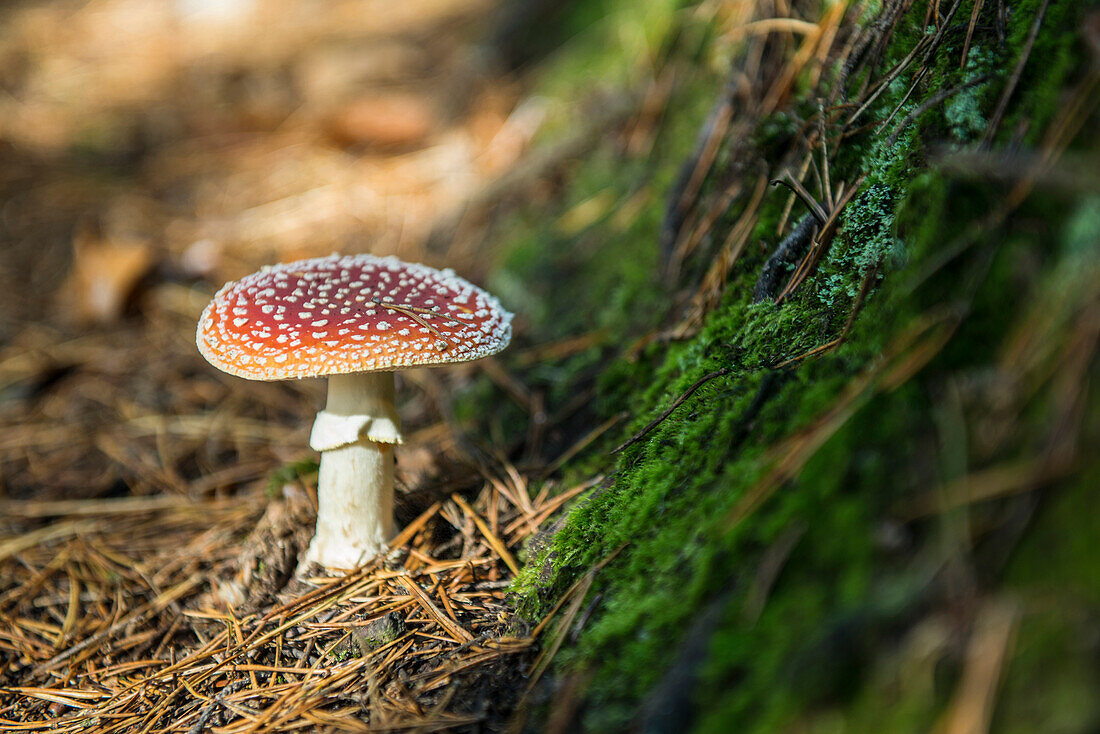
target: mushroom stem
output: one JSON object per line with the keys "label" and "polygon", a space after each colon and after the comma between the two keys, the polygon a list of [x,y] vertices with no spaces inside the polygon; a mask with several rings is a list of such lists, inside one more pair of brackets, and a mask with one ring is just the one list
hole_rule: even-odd
{"label": "mushroom stem", "polygon": [[391,372],[374,372],[329,377],[327,406],[318,415],[310,440],[311,447],[321,452],[318,486],[318,515],[315,535],[299,567],[302,572],[313,562],[328,568],[354,568],[386,548],[386,543],[394,534],[393,509],[394,443],[401,443],[400,424],[394,405],[394,378]]}
{"label": "mushroom stem", "polygon": [[315,562],[326,568],[352,569],[386,549],[386,542],[393,534],[393,449],[391,445],[365,441],[322,453],[318,481],[318,509],[316,531],[302,564],[303,569]]}

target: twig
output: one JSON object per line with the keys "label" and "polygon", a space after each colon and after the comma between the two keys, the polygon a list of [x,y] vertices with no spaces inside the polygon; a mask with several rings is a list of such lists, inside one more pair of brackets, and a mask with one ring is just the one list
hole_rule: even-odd
{"label": "twig", "polygon": [[877,273],[881,263],[868,270],[861,282],[861,287],[855,302],[839,335],[833,339],[802,354],[788,359],[776,365],[772,369],[779,370],[810,357],[830,350],[840,345],[846,338],[863,303],[870,288],[870,284]]}
{"label": "twig", "polygon": [[976,24],[984,4],[984,0],[976,0],[972,12],[960,59],[960,70],[965,68],[972,39]]}
{"label": "twig", "polygon": [[1029,34],[1022,50],[1018,61],[1001,96],[996,109],[989,122],[981,147],[987,148],[991,145],[999,127],[1008,105],[1022,76],[1023,71],[1032,51],[1050,0],[1043,0],[1030,29]]}
{"label": "twig", "polygon": [[779,286],[781,274],[798,259],[803,257],[819,228],[816,218],[807,212],[799,221],[793,230],[778,245],[763,267],[754,287],[753,302],[758,303],[773,298]]}
{"label": "twig", "polygon": [[888,117],[876,126],[880,130],[885,129],[897,114],[908,101],[911,96],[916,90],[927,73],[928,69],[921,69],[910,84],[909,88],[904,96],[895,106]]}
{"label": "twig", "polygon": [[890,83],[906,69],[920,51],[930,43],[929,37],[924,35],[904,59],[900,62],[878,82],[873,92],[848,119],[844,125],[845,129],[851,127],[885,90],[889,87]]}
{"label": "twig", "polygon": [[668,417],[678,407],[701,387],[708,382],[718,377],[728,374],[732,368],[725,367],[708,374],[698,380],[674,401],[664,412],[629,439],[611,451],[612,454],[618,453],[642,439]]}
{"label": "twig", "polygon": [[887,146],[891,147],[896,143],[897,139],[909,124],[933,107],[937,106],[945,100],[963,91],[986,82],[992,78],[992,74],[986,74],[947,90],[942,90],[925,101],[900,121],[888,139]]}
{"label": "twig", "polygon": [[770,181],[771,186],[781,185],[785,186],[793,192],[804,204],[814,216],[819,225],[824,225],[828,217],[824,209],[799,181],[790,175],[789,171],[785,171],[782,177]]}

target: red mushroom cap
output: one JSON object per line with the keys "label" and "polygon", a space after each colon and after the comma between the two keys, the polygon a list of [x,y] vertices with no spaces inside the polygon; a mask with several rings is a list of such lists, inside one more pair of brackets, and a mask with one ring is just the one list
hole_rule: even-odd
{"label": "red mushroom cap", "polygon": [[211,364],[228,373],[248,379],[267,380],[379,371],[469,361],[501,351],[511,341],[511,314],[502,308],[497,299],[449,271],[370,255],[332,256],[272,266],[223,286],[200,317],[196,340],[200,352]]}

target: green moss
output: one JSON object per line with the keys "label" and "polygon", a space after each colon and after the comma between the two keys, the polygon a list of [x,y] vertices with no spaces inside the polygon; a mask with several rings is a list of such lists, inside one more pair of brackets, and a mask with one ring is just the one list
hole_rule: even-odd
{"label": "green moss", "polygon": [[986,127],[987,121],[983,111],[983,99],[990,82],[981,80],[994,75],[996,54],[980,46],[974,46],[969,49],[966,65],[966,73],[962,80],[966,87],[945,101],[944,114],[952,136],[958,143],[967,143],[977,140]]}
{"label": "green moss", "polygon": [[[1012,140],[1017,131],[1025,131],[1024,142],[1034,145],[1040,141],[1043,133],[1062,109],[1066,88],[1082,69],[1079,27],[1084,8],[1093,3],[1063,2],[1048,2],[1042,24],[1042,32],[1037,35],[1032,51],[1023,69],[1017,89],[1012,98],[1015,103],[1006,115],[999,131],[1001,140],[1005,142]],[[1028,36],[1042,0],[1019,0],[1014,9],[1014,17],[1007,30],[1006,52],[1001,55],[1003,65],[1015,64]]]}
{"label": "green moss", "polygon": [[[1014,650],[1005,678],[1004,691],[994,724],[1000,732],[1044,731],[1057,734],[1094,730],[1100,721],[1100,706],[1094,693],[1100,685],[1100,672],[1095,663],[1095,631],[1100,619],[1100,565],[1095,550],[1100,539],[1095,518],[1095,488],[1100,485],[1100,462],[1092,457],[1078,479],[1066,486],[1043,508],[1032,531],[1016,551],[1006,574],[1006,586],[1016,597],[1025,600]],[[1085,435],[1093,442],[1100,436],[1100,424],[1094,418]],[[1096,417],[1100,403],[1093,397],[1090,413]]]}
{"label": "green moss", "polygon": [[[770,731],[802,727],[814,731],[927,731],[942,713],[958,676],[958,660],[914,648],[937,571],[952,547],[949,522],[935,519],[902,525],[898,510],[992,459],[1007,460],[1038,443],[1056,405],[1044,391],[1021,411],[1031,422],[994,457],[983,455],[970,406],[943,407],[943,392],[986,380],[1015,332],[1021,293],[1039,298],[1088,279],[1083,258],[1096,257],[1097,199],[1038,193],[1000,229],[976,230],[974,220],[1004,200],[998,184],[957,182],[928,166],[930,143],[970,144],[980,135],[1004,86],[1001,78],[972,86],[937,105],[922,106],[929,98],[1015,64],[1038,3],[1015,2],[1004,48],[995,42],[989,8],[962,69],[962,34],[952,34],[932,61],[932,71],[906,100],[910,78],[900,77],[866,113],[867,121],[893,119],[886,128],[847,140],[832,169],[836,181],[865,177],[818,272],[781,305],[750,302],[765,251],[750,245],[730,275],[721,302],[695,336],[608,360],[609,354],[662,323],[667,296],[654,276],[662,202],[716,88],[717,77],[697,78],[679,89],[653,155],[642,162],[605,149],[589,157],[574,173],[550,222],[591,201],[616,202],[579,232],[546,226],[546,212],[524,210],[507,226],[500,286],[512,290],[537,339],[553,339],[604,326],[605,342],[563,363],[541,367],[527,375],[566,399],[580,376],[599,368],[593,420],[628,411],[628,424],[572,463],[573,477],[611,472],[612,480],[577,504],[557,536],[527,553],[527,566],[514,588],[521,613],[538,618],[582,574],[616,551],[620,554],[599,573],[592,593],[600,598],[578,639],[558,653],[558,668],[587,670],[583,726],[590,731],[620,730],[636,719],[643,703],[668,697],[687,712],[681,726],[706,731]],[[968,314],[950,342],[916,380],[857,402],[857,410],[798,473],[739,523],[731,518],[775,461],[775,447],[813,425],[919,316],[948,303]],[[1054,2],[1000,135],[1026,119],[1036,140],[1080,60],[1071,37],[1078,10]],[[1097,540],[1087,533],[1079,543],[1066,543],[1051,585],[1078,587],[1088,605],[1100,591],[1084,552]],[[702,376],[723,368],[730,372],[706,383],[643,439],[612,460],[605,450],[643,427]],[[924,7],[914,7],[896,30],[879,70],[901,59],[923,33]],[[768,159],[779,154],[795,126],[785,113],[763,121],[753,138]],[[753,235],[771,244],[787,195],[776,189],[767,194]],[[775,366],[832,340],[844,327],[865,283],[866,300],[840,347],[781,371]],[[1042,555],[1024,547],[1008,577],[1041,578]],[[645,179],[646,203],[628,226],[615,225],[614,213],[635,195]],[[1056,658],[1039,655],[1008,679],[1020,691]],[[1044,651],[1069,642],[1043,643],[1044,625],[1027,618],[1020,631]],[[793,543],[761,600],[762,571],[786,543]],[[1049,333],[1066,337],[1083,285]],[[925,270],[950,243],[962,253],[940,269]],[[691,689],[672,691],[669,670],[687,673]],[[683,643],[702,637],[704,653],[685,661]],[[706,186],[723,180],[733,162],[721,157]],[[1067,687],[1051,684],[1056,693],[1036,708],[1045,716]],[[718,240],[736,217],[735,209],[715,225]],[[563,61],[558,71],[574,82],[582,72]],[[1048,541],[1040,528],[1030,538],[1036,549]],[[1082,656],[1063,671],[1076,679]],[[1086,721],[1090,708],[1078,706],[1075,722]],[[1050,520],[1053,534],[1072,517]],[[795,111],[815,109],[808,98]]]}
{"label": "green moss", "polygon": [[1033,530],[1018,549],[1007,572],[1006,583],[1008,587],[1038,598],[1072,600],[1068,608],[1060,610],[1044,609],[1043,613],[1065,613],[1070,616],[1083,610],[1100,611],[1100,560],[1094,550],[1100,546],[1100,527],[1092,520],[1095,488],[1100,485],[1100,464],[1093,461],[1088,473],[1050,502],[1044,509]]}
{"label": "green moss", "polygon": [[1080,609],[1048,609],[1028,614],[1022,619],[1013,652],[1013,659],[1006,676],[1004,690],[994,723],[996,729],[1007,734],[1041,731],[1053,734],[1067,734],[1094,730],[1100,720],[1100,711],[1095,694],[1100,680],[1087,640],[1096,620],[1083,615]]}

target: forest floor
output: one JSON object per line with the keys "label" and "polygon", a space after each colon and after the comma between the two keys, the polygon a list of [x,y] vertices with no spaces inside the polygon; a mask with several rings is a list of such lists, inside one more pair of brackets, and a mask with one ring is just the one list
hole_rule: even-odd
{"label": "forest floor", "polygon": [[397,6],[352,1],[322,12],[291,2],[244,3],[187,14],[170,4],[99,0],[83,4],[47,1],[4,8],[0,46],[8,91],[2,104],[4,240],[0,309],[0,727],[6,731],[279,731],[315,727],[430,730],[503,719],[518,696],[510,668],[531,649],[539,630],[514,623],[504,593],[517,568],[516,548],[582,490],[529,492],[527,478],[547,465],[533,460],[517,471],[504,441],[468,439],[452,415],[449,396],[488,374],[509,388],[511,377],[498,366],[407,373],[401,380],[402,411],[409,435],[398,466],[400,535],[392,553],[343,578],[292,579],[298,553],[310,539],[316,503],[316,465],[306,439],[324,387],[316,381],[246,384],[207,365],[193,346],[196,318],[218,285],[270,263],[341,252],[370,251],[454,268],[476,281],[490,268],[474,231],[429,246],[432,233],[453,227],[524,154],[543,117],[535,105],[520,109],[517,84],[492,70],[475,45],[495,16],[492,4],[418,0]]}
{"label": "forest floor", "polygon": [[[849,3],[606,1],[573,4],[349,0],[326,9],[288,0],[214,4],[47,0],[0,9],[0,265],[0,729],[15,731],[186,732],[440,730],[729,730],[1023,731],[1058,719],[1063,731],[1085,731],[1100,715],[1090,696],[1100,612],[1091,518],[1098,465],[1086,448],[1100,437],[1093,392],[1100,314],[1097,104],[1100,76],[1100,15],[1083,5],[1042,0]],[[373,252],[458,271],[517,311],[515,344],[499,357],[447,370],[413,370],[398,376],[398,401],[409,439],[398,453],[398,535],[390,553],[343,577],[292,577],[316,515],[316,465],[307,435],[324,390],[315,380],[257,384],[228,377],[204,362],[193,345],[196,319],[217,286],[271,263],[337,252]]]}

